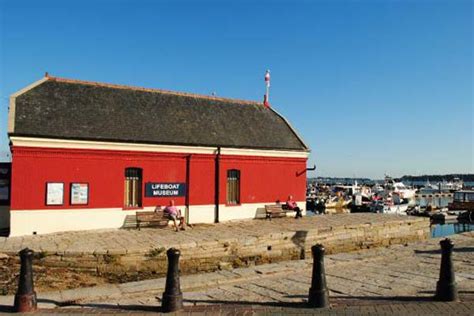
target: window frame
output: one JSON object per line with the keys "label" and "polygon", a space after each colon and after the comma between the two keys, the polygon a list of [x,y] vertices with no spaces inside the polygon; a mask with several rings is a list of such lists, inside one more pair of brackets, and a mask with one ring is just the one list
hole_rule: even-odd
{"label": "window frame", "polygon": [[[226,206],[240,206],[241,204],[241,171],[238,169],[233,169],[235,168],[231,169],[228,169],[226,175]],[[232,201],[229,199],[230,195],[230,190],[229,183],[230,185],[230,180],[237,184],[234,188],[233,187],[234,191],[232,194],[236,198]],[[235,175],[232,174],[232,172],[235,172]],[[237,179],[233,179],[232,177],[236,178]]]}
{"label": "window frame", "polygon": [[[143,183],[144,185],[143,176],[143,168],[137,167],[126,167],[124,170],[124,182],[123,195],[124,193],[123,208],[121,208],[125,210],[136,209],[143,209]],[[130,196],[133,202],[133,195],[127,196],[127,180],[134,180],[132,176],[127,175],[128,171],[131,173],[134,171],[138,171],[138,182],[137,188],[138,192],[136,197],[137,199],[137,205],[129,205],[132,203],[125,203],[128,201],[130,202]]]}

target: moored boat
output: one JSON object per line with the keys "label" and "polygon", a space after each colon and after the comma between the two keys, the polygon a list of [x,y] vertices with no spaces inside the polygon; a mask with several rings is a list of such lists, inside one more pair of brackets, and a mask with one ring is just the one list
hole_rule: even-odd
{"label": "moored boat", "polygon": [[448,204],[448,209],[451,210],[459,210],[474,211],[474,190],[461,190],[455,192],[453,198],[453,202]]}
{"label": "moored boat", "polygon": [[457,217],[458,222],[461,223],[468,223],[473,224],[474,222],[474,211],[466,211],[462,213]]}
{"label": "moored boat", "polygon": [[395,204],[393,199],[389,198],[385,198],[387,199],[383,199],[375,200],[373,201],[370,207],[370,212],[389,214],[394,214],[407,215],[407,211],[410,205],[409,203],[403,200],[396,200]]}
{"label": "moored boat", "polygon": [[408,187],[403,183],[401,182],[397,182],[389,176],[385,176],[385,183],[384,187],[386,193],[393,192],[399,195],[401,199],[405,199],[410,200],[414,198],[415,196],[416,190]]}

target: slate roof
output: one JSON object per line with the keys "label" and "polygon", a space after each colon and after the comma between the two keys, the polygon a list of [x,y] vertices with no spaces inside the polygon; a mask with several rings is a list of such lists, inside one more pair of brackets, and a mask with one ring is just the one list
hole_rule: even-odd
{"label": "slate roof", "polygon": [[42,83],[16,97],[15,106],[14,129],[9,136],[21,136],[84,140],[196,146],[220,146],[225,147],[304,151],[309,150],[284,118],[270,108],[264,107],[261,103],[150,89],[95,83],[50,77]]}

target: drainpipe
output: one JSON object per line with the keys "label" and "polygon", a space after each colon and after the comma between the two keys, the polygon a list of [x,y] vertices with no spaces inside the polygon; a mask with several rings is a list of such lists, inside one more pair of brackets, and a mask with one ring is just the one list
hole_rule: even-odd
{"label": "drainpipe", "polygon": [[220,164],[221,148],[219,145],[217,148],[217,152],[215,162],[215,217],[214,221],[215,223],[219,223],[219,210],[220,184],[220,180],[219,182],[220,174]]}
{"label": "drainpipe", "polygon": [[190,187],[191,189],[190,180],[190,171],[191,159],[192,155],[191,154],[187,156],[186,157],[186,190],[185,199],[186,215],[186,219],[185,217],[186,224],[189,224],[190,201]]}

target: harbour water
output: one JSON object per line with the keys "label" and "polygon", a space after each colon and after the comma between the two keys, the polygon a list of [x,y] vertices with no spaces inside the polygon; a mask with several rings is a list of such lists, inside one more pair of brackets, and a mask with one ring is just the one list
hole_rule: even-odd
{"label": "harbour water", "polygon": [[[474,231],[474,223],[469,224],[467,223],[459,223],[455,223],[435,224],[431,225],[431,237],[436,238],[445,237],[466,232]],[[316,214],[310,211],[306,212],[306,216],[315,216]]]}
{"label": "harbour water", "polygon": [[431,228],[431,238],[450,236],[450,235],[457,234],[465,232],[474,231],[474,224],[460,223],[449,223],[445,224],[440,224],[432,225]]}

